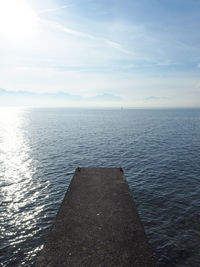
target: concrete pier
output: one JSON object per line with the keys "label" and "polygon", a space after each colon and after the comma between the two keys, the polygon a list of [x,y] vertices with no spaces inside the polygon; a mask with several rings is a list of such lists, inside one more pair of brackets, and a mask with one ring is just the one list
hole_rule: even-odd
{"label": "concrete pier", "polygon": [[57,267],[61,266],[76,267],[112,267],[123,266],[146,267],[155,266],[152,256],[144,231],[143,226],[140,220],[129,188],[124,176],[122,169],[116,168],[78,168],[75,173],[48,236],[43,249],[40,254],[36,263],[36,267]]}

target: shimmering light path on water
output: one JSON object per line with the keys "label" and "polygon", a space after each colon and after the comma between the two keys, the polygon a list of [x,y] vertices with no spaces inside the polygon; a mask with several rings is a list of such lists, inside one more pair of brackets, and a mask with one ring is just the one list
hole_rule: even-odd
{"label": "shimmering light path on water", "polygon": [[62,109],[32,109],[0,108],[0,234],[0,261],[3,266],[32,266],[37,253],[40,249],[64,196],[69,183],[77,166],[92,166],[115,167],[122,166],[130,186],[148,237],[151,244],[159,266],[198,266],[200,262],[200,216],[199,212],[200,198],[200,110],[94,110]]}

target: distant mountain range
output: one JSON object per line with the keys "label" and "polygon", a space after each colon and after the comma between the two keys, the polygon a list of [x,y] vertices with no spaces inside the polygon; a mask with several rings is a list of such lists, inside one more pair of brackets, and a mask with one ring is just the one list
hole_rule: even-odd
{"label": "distant mountain range", "polygon": [[122,99],[118,96],[106,93],[99,95],[98,95],[91,97],[85,97],[78,95],[74,95],[63,92],[53,93],[37,93],[25,91],[10,91],[0,88],[0,105],[12,105],[16,106],[23,105],[32,105],[36,106],[39,105],[39,106],[43,105],[47,106],[56,105],[64,105],[76,103],[88,103],[96,102],[94,103],[113,102],[118,102]]}

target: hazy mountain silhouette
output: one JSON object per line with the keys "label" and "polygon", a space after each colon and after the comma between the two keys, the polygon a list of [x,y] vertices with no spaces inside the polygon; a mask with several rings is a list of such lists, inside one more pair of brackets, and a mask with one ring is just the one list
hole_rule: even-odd
{"label": "hazy mountain silhouette", "polygon": [[46,105],[64,105],[68,103],[76,103],[74,102],[82,103],[91,102],[89,103],[96,102],[116,102],[121,100],[121,97],[106,93],[103,94],[90,97],[85,97],[78,95],[69,94],[64,92],[50,93],[39,93],[24,91],[9,91],[2,88],[0,88],[0,105],[18,105],[16,106],[23,105],[41,105],[39,106]]}

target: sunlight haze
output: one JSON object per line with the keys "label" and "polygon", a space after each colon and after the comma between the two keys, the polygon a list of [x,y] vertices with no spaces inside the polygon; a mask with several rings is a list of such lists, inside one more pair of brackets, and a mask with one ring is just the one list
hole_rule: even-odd
{"label": "sunlight haze", "polygon": [[[200,107],[200,82],[199,75],[200,71],[199,28],[200,21],[199,16],[200,2],[192,0],[140,1],[94,1],[34,0],[0,0],[0,105],[63,106],[82,106],[93,107],[97,106],[124,107]],[[61,92],[65,94],[64,100],[56,96]],[[49,99],[52,94],[57,97],[55,101]],[[34,99],[27,94],[34,94]]]}

